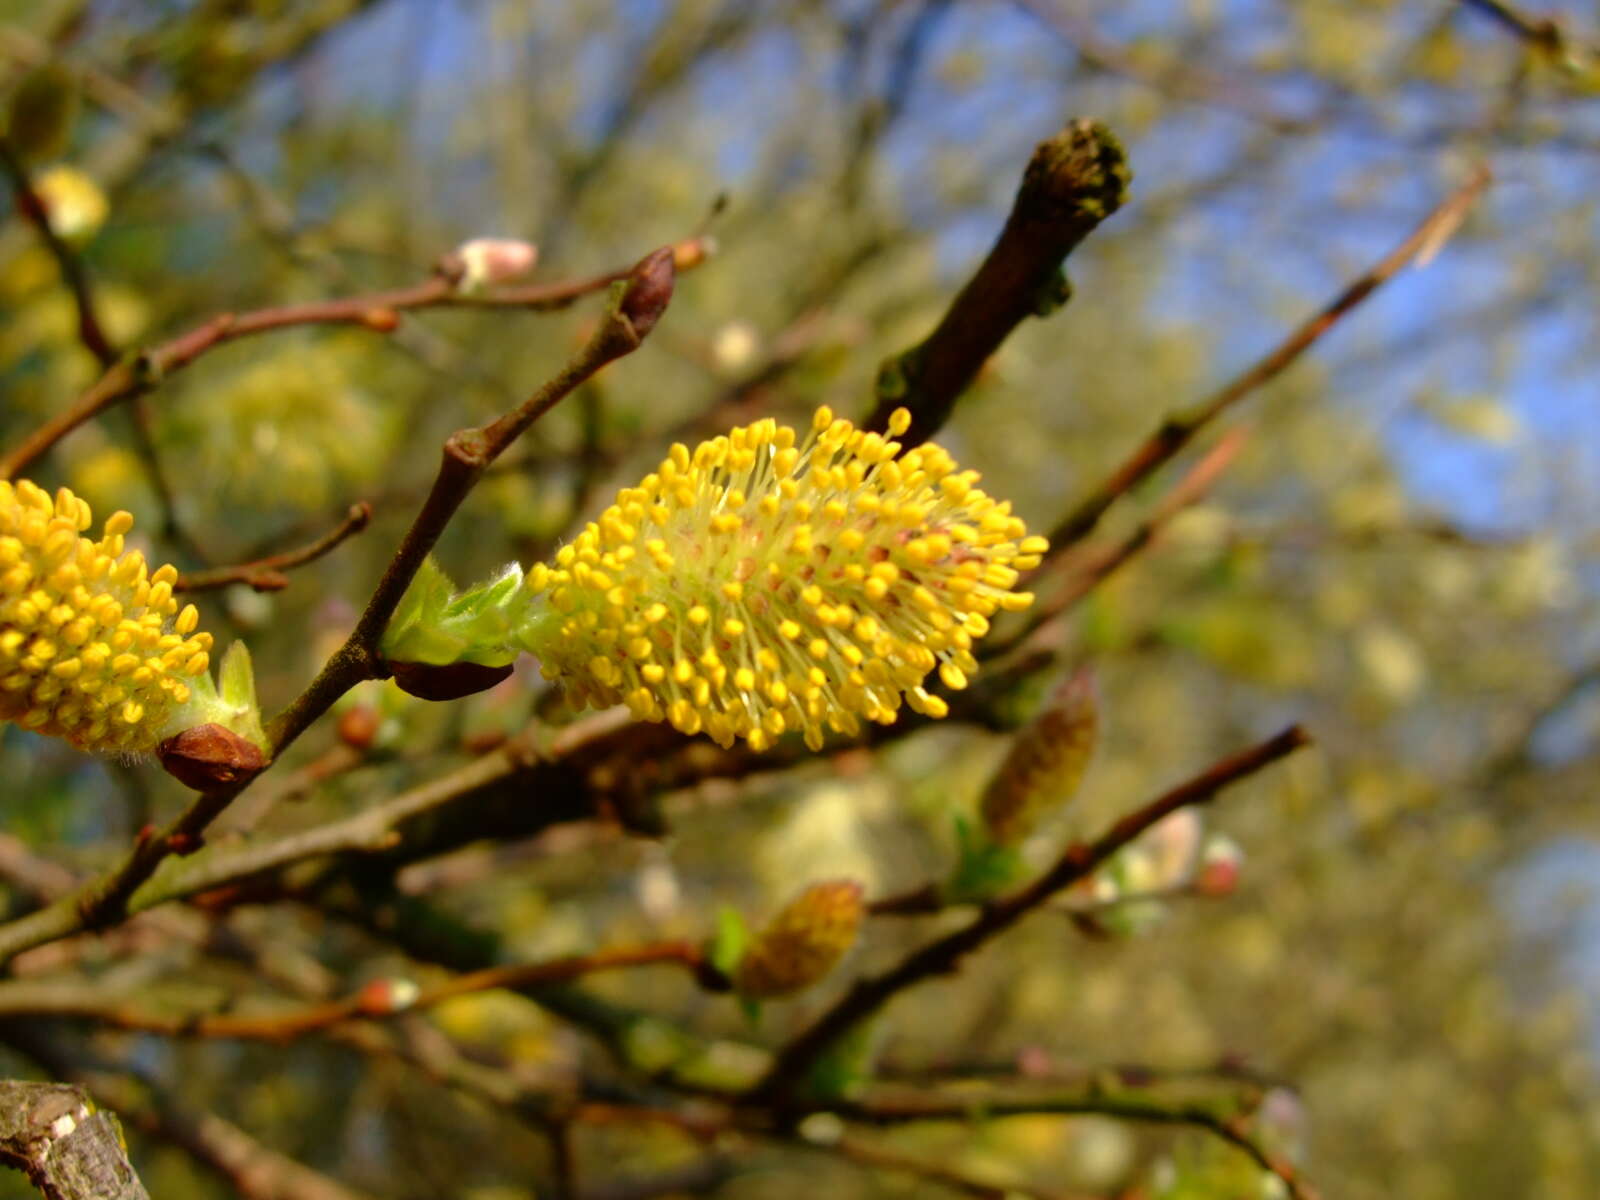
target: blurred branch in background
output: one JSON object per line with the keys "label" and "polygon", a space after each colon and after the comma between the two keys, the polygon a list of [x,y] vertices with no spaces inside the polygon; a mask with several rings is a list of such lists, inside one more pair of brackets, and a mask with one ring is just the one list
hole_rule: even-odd
{"label": "blurred branch in background", "polygon": [[1464,222],[1468,210],[1492,180],[1487,168],[1478,167],[1468,181],[1430,213],[1408,238],[1346,287],[1320,311],[1299,326],[1263,358],[1189,410],[1168,416],[1150,437],[1050,532],[1051,554],[1057,554],[1091,534],[1106,511],[1177,454],[1206,426],[1258,389],[1277,378],[1336,323],[1409,264],[1425,265]]}

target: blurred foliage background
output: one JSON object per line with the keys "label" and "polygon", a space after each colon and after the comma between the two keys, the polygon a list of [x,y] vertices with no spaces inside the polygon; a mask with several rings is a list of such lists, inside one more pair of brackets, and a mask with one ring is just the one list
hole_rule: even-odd
{"label": "blurred foliage background", "polygon": [[[1014,724],[1067,664],[1093,663],[1102,704],[1100,745],[1081,792],[1049,835],[1084,834],[1231,748],[1298,718],[1319,745],[1243,787],[1206,816],[1245,856],[1235,895],[1178,900],[1090,932],[1046,912],[943,979],[899,999],[876,1036],[884,1075],[988,1073],[1020,1063],[1082,1080],[1121,1063],[1224,1087],[1235,1076],[1268,1081],[1273,1135],[1330,1198],[1591,1197],[1600,1178],[1598,787],[1600,430],[1594,372],[1600,83],[1593,13],[1436,0],[1026,0],[140,0],[0,2],[0,85],[56,61],[83,96],[57,165],[108,327],[128,346],[174,335],[212,314],[406,284],[463,239],[494,233],[539,243],[538,280],[610,269],[701,228],[721,193],[717,257],[686,277],[652,342],[546,417],[473,495],[438,552],[457,579],[545,553],[676,438],[768,414],[865,413],[877,362],[925,335],[1000,225],[1031,147],[1074,115],[1097,115],[1122,137],[1135,172],[1131,201],[1072,258],[1072,303],[1018,330],[963,401],[940,440],[1046,530],[1169,412],[1224,382],[1384,251],[1484,157],[1498,182],[1434,263],[1401,275],[1237,413],[1249,440],[1213,493],[1038,641],[1057,661],[1000,705]],[[358,498],[375,505],[373,528],[267,595],[240,588],[203,597],[207,626],[251,644],[269,709],[292,698],[346,631],[424,492],[446,433],[499,412],[554,371],[594,321],[593,300],[554,314],[446,310],[409,316],[397,334],[298,329],[221,347],[148,398],[149,433],[172,494],[159,495],[126,406],[65,439],[33,477],[135,515],[156,556],[185,568],[239,561],[316,536]],[[764,915],[810,881],[851,875],[878,896],[949,872],[956,834],[1006,747],[1000,729],[956,721],[862,751],[685,787],[643,760],[631,785],[671,831],[653,839],[592,820],[407,866],[400,888],[526,958],[711,931],[719,905]],[[552,1150],[526,1127],[397,1063],[314,1037],[284,1048],[96,1032],[69,1023],[45,1031],[61,1062],[108,1062],[370,1196],[522,1200],[551,1193]],[[1033,1194],[1217,1199],[1274,1194],[1249,1160],[1201,1133],[1088,1116],[1033,1115],[888,1130],[883,1144]],[[307,827],[434,776],[531,719],[569,720],[530,670],[488,695],[432,707],[371,683],[351,700],[382,718],[366,757],[260,817],[264,830]],[[88,868],[181,801],[182,789],[149,766],[101,763],[5,728],[3,832],[48,859]],[[572,1148],[591,1194],[875,1197],[946,1194],[943,1185],[818,1149],[757,1142],[677,1189],[605,1192],[614,1180],[680,1173],[707,1152],[677,1130],[580,1126]],[[51,257],[14,215],[0,225],[0,436],[13,442],[97,377]],[[749,1024],[733,1004],[659,971],[585,984],[595,996],[735,1042],[775,1045],[849,982],[940,926],[932,919],[874,921],[838,980]],[[511,993],[484,993],[437,1008],[425,1021],[465,1057],[538,1082],[616,1070],[578,1026]],[[241,906],[216,919],[268,944],[288,972],[352,985],[405,964],[397,947],[304,908]],[[96,946],[33,964],[132,989],[165,976],[242,990],[253,969],[194,942]],[[203,1167],[176,1141],[131,1130],[135,1162],[157,1197],[258,1194]],[[276,770],[302,784],[336,739],[325,721]],[[1114,512],[1099,537],[1111,544],[1149,509],[1155,490]],[[51,1071],[22,1053],[0,1055],[0,1075]]]}

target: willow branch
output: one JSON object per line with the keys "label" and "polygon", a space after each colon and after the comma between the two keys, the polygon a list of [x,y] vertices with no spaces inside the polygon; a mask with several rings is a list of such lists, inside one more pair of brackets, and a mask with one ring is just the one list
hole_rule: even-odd
{"label": "willow branch", "polygon": [[1016,892],[985,904],[968,924],[918,948],[891,969],[858,980],[829,1010],[782,1048],[754,1093],[759,1098],[779,1102],[802,1086],[812,1067],[843,1034],[887,1005],[899,993],[926,980],[953,972],[964,957],[1005,931],[1060,892],[1091,873],[1154,824],[1182,808],[1211,801],[1219,791],[1310,743],[1308,736],[1300,726],[1291,726],[1268,740],[1222,760],[1205,771],[1121,818],[1091,844],[1074,844],[1042,875]]}
{"label": "willow branch", "polygon": [[1204,498],[1237,457],[1247,437],[1245,430],[1232,430],[1195,463],[1162,498],[1150,515],[1121,541],[1091,559],[1059,589],[1034,606],[1016,632],[991,640],[983,647],[983,657],[997,657],[1019,645],[1051,621],[1073,608],[1127,563],[1155,544],[1172,519]]}
{"label": "willow branch", "polygon": [[1049,314],[1067,300],[1068,290],[1061,266],[1072,250],[1123,203],[1129,176],[1121,146],[1104,126],[1090,120],[1077,120],[1037,147],[1027,167],[1005,226],[978,270],[952,302],[938,326],[922,343],[883,362],[876,382],[876,406],[864,426],[882,433],[893,411],[904,406],[913,414],[909,431],[899,440],[911,447],[937,433],[986,360],[1027,316]]}
{"label": "willow branch", "polygon": [[[337,862],[398,850],[410,840],[418,842],[415,854],[440,843],[442,821],[437,814],[456,805],[473,807],[470,830],[461,836],[492,836],[499,807],[490,802],[502,786],[510,788],[523,778],[538,780],[545,804],[530,807],[520,787],[511,804],[522,821],[544,826],[573,816],[580,810],[562,763],[630,722],[626,710],[615,708],[564,728],[553,739],[543,740],[537,727],[454,771],[344,819],[259,844],[208,847],[155,864],[141,863],[150,872],[116,901],[116,919],[140,913],[166,902],[248,882],[254,877],[310,859],[343,855]],[[26,917],[0,927],[0,962],[31,946],[113,923],[107,899],[133,877],[126,873],[91,882]]]}
{"label": "willow branch", "polygon": [[364,501],[351,506],[339,524],[321,537],[303,546],[241,564],[181,575],[173,587],[174,592],[197,592],[218,589],[242,582],[259,592],[280,590],[288,585],[286,571],[313,561],[328,554],[348,538],[366,528],[372,516],[372,505]]}
{"label": "willow branch", "polygon": [[[220,844],[171,861],[130,897],[125,910],[130,916],[174,900],[228,888],[248,888],[253,879],[309,860],[327,858],[343,868],[358,859],[387,854],[400,860],[452,848],[455,841],[512,835],[519,831],[497,826],[502,814],[495,801],[504,791],[517,793],[508,799],[527,833],[592,812],[576,798],[566,761],[581,756],[631,722],[626,710],[617,707],[563,728],[553,739],[542,739],[542,728],[532,728],[461,767],[348,817],[274,839],[240,846]],[[471,809],[472,820],[454,837],[449,811]],[[529,791],[542,796],[540,806],[526,803]]]}
{"label": "willow branch", "polygon": [[[217,346],[271,331],[317,325],[352,325],[387,333],[397,328],[401,313],[438,307],[555,310],[631,276],[637,267],[628,267],[574,280],[502,289],[480,295],[462,295],[450,274],[439,273],[406,288],[336,299],[261,309],[241,314],[224,313],[171,340],[117,360],[114,353],[108,370],[64,411],[51,418],[0,458],[0,478],[14,478],[74,429],[120,403],[143,394]],[[705,260],[699,238],[673,246],[675,257],[687,269]]]}
{"label": "willow branch", "polygon": [[1256,390],[1278,377],[1337,323],[1410,263],[1426,263],[1460,226],[1470,208],[1492,180],[1487,168],[1480,167],[1463,186],[1434,209],[1402,243],[1343,289],[1334,299],[1296,328],[1271,351],[1192,409],[1170,415],[1138,448],[1055,527],[1049,535],[1052,555],[1078,542],[1095,529],[1104,513],[1121,497],[1127,494],[1183,450],[1197,434]]}
{"label": "willow branch", "polygon": [[674,250],[669,247],[653,252],[634,266],[626,284],[620,284],[598,329],[578,354],[552,379],[518,407],[482,427],[459,431],[446,440],[434,484],[351,635],[304,692],[266,730],[275,757],[354,684],[386,673],[377,653],[379,640],[409,584],[466,497],[490,465],[540,417],[606,365],[637,350],[669,304],[675,275]]}
{"label": "willow branch", "polygon": [[[273,760],[354,685],[386,674],[377,649],[379,639],[413,577],[487,467],[537,419],[603,367],[638,348],[670,303],[674,276],[674,251],[663,247],[642,259],[625,284],[617,284],[612,302],[593,337],[558,374],[515,409],[480,428],[461,430],[447,439],[433,488],[402,540],[352,633],[301,695],[270,723],[266,731]],[[71,933],[113,925],[127,913],[129,899],[170,855],[191,853],[200,847],[206,829],[250,783],[249,778],[201,793],[182,814],[163,830],[146,829],[119,865],[72,896],[0,928],[0,965],[22,950]]]}

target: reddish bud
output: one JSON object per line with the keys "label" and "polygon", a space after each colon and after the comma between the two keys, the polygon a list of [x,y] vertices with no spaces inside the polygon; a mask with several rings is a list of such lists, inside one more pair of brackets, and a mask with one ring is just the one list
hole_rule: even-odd
{"label": "reddish bud", "polygon": [[1212,898],[1219,898],[1229,896],[1236,890],[1241,873],[1239,864],[1234,861],[1218,861],[1203,865],[1193,881],[1193,890],[1199,895]]}
{"label": "reddish bud", "polygon": [[1201,855],[1201,863],[1190,886],[1195,894],[1203,897],[1218,898],[1229,896],[1236,890],[1242,871],[1243,854],[1232,840],[1221,834],[1209,839]]}
{"label": "reddish bud", "polygon": [[378,1017],[402,1011],[414,1003],[420,991],[416,984],[407,979],[379,978],[370,981],[361,988],[356,998],[357,1007],[363,1015]]}
{"label": "reddish bud", "polygon": [[346,745],[363,752],[369,750],[375,742],[381,723],[381,716],[373,706],[357,704],[346,710],[340,715],[337,726],[337,735]]}
{"label": "reddish bud", "polygon": [[650,253],[634,267],[619,306],[620,313],[628,319],[636,335],[641,338],[647,336],[664,313],[672,297],[675,281],[675,254],[673,248],[665,247]]}
{"label": "reddish bud", "polygon": [[398,328],[400,321],[399,313],[392,308],[384,307],[374,307],[363,312],[361,318],[362,323],[368,328],[374,331],[384,333],[391,332]]}
{"label": "reddish bud", "polygon": [[266,754],[254,743],[219,724],[209,723],[190,728],[160,743],[156,752],[163,768],[186,786],[198,791],[212,790],[241,782],[260,772],[267,764]]}

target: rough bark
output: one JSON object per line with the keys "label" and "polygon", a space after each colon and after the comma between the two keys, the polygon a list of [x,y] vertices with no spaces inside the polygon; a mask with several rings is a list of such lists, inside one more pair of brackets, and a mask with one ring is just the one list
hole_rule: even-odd
{"label": "rough bark", "polygon": [[63,1084],[0,1081],[0,1163],[22,1170],[47,1200],[150,1200],[128,1160],[117,1121],[111,1114],[97,1111],[81,1089]]}

